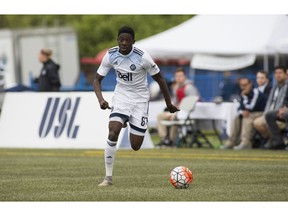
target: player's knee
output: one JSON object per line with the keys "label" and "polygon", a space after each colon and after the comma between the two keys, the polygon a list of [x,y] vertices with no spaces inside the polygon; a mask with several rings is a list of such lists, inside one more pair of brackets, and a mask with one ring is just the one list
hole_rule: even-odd
{"label": "player's knee", "polygon": [[144,139],[144,136],[140,136],[132,134],[130,134],[130,138],[131,146],[134,151],[138,151],[140,149]]}
{"label": "player's knee", "polygon": [[118,135],[120,134],[118,134],[113,131],[109,131],[108,139],[112,141],[117,141],[118,139]]}
{"label": "player's knee", "polygon": [[142,143],[139,145],[133,145],[131,146],[134,151],[138,151],[141,147]]}

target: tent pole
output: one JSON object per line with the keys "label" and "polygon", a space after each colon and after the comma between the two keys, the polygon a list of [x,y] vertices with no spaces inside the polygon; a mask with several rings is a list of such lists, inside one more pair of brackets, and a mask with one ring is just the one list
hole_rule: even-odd
{"label": "tent pole", "polygon": [[264,62],[263,60],[264,64],[263,67],[265,71],[269,72],[269,60],[268,55],[264,55]]}
{"label": "tent pole", "polygon": [[194,84],[195,82],[195,69],[190,66],[189,74],[190,78],[189,76],[190,80],[192,80]]}
{"label": "tent pole", "polygon": [[192,80],[194,84],[195,82],[195,70],[192,65],[193,57],[192,57],[190,62],[189,69],[189,74],[190,78],[189,76],[190,80]]}
{"label": "tent pole", "polygon": [[275,68],[278,64],[279,66],[279,55],[277,52],[274,57],[274,66]]}

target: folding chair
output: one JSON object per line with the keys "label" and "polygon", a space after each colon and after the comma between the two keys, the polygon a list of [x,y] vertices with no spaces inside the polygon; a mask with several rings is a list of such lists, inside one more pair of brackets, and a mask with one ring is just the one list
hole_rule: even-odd
{"label": "folding chair", "polygon": [[197,128],[196,124],[196,120],[190,118],[190,115],[193,111],[199,98],[198,96],[188,96],[183,98],[179,106],[180,106],[180,110],[176,115],[176,119],[172,120],[162,120],[161,122],[162,124],[167,126],[168,127],[177,126],[178,130],[178,132],[177,136],[174,141],[177,147],[183,146],[187,146],[187,145],[192,148],[193,144],[197,144],[198,147],[202,147],[202,142],[198,139],[199,137],[203,138],[205,142],[209,147],[213,147],[213,146],[204,134]]}

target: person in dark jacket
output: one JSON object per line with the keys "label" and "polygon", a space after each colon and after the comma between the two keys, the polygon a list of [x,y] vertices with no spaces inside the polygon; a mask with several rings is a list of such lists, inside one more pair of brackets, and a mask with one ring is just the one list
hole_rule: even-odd
{"label": "person in dark jacket", "polygon": [[228,102],[234,101],[232,100],[235,99],[238,95],[238,91],[239,93],[240,89],[237,83],[237,82],[232,80],[232,73],[229,71],[225,71],[223,74],[223,79],[220,83],[219,86],[221,90],[221,95],[220,95],[223,101]]}
{"label": "person in dark jacket", "polygon": [[[262,81],[262,76],[267,78],[266,74],[261,72],[257,72],[257,81],[258,87],[254,88],[251,81],[247,78],[242,78],[239,80],[239,84],[241,91],[238,112],[239,115],[235,117],[232,128],[231,137],[227,141],[221,148],[224,149],[230,149],[232,148],[237,150],[244,149],[252,149],[252,137],[254,133],[253,124],[253,120],[258,117],[262,115],[267,101],[267,97],[268,91],[271,89],[268,84],[268,78],[266,83],[260,81],[260,77]],[[268,86],[269,90],[266,91],[265,90]],[[240,144],[238,146],[238,140],[240,140]]]}
{"label": "person in dark jacket", "polygon": [[43,63],[43,66],[41,70],[39,78],[35,79],[35,82],[39,84],[39,91],[44,92],[59,91],[61,86],[61,80],[60,82],[59,72],[60,66],[54,62],[51,58],[52,54],[52,50],[44,48],[45,49],[41,49],[41,50],[38,57],[39,61]]}

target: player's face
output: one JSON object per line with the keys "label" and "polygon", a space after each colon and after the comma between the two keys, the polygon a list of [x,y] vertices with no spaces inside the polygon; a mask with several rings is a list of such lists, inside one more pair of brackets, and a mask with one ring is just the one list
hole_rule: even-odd
{"label": "player's face", "polygon": [[121,54],[126,55],[130,53],[132,49],[132,46],[134,43],[135,42],[131,35],[128,33],[121,33],[119,36],[117,42],[118,40],[119,51]]}

